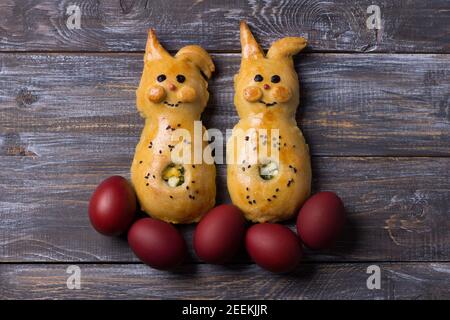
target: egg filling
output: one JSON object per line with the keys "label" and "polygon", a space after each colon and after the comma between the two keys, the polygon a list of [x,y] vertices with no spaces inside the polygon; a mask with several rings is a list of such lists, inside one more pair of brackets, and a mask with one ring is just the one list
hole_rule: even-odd
{"label": "egg filling", "polygon": [[181,185],[185,182],[184,175],[185,170],[182,165],[178,165],[171,163],[164,170],[162,174],[162,177],[165,182],[171,187],[176,187]]}
{"label": "egg filling", "polygon": [[269,162],[261,165],[260,164],[259,171],[260,177],[265,180],[270,180],[277,176],[279,172],[278,164],[276,162],[272,161]]}

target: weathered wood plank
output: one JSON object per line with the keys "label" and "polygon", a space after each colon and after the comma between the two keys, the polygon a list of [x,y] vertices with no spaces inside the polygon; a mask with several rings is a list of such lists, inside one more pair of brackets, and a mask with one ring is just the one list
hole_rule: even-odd
{"label": "weathered wood plank", "polygon": [[[0,3],[0,50],[89,51],[143,51],[147,28],[155,27],[165,46],[174,51],[184,45],[195,43],[204,46],[207,50],[224,51],[239,51],[238,24],[241,19],[247,19],[263,46],[267,48],[272,41],[286,35],[303,35],[309,39],[309,51],[345,51],[366,52],[370,51],[409,52],[450,52],[450,4],[445,0],[422,1],[416,0],[406,2],[400,1],[379,0],[375,3],[381,7],[382,27],[379,31],[367,29],[366,21],[369,16],[367,9],[374,2],[369,0],[305,1],[263,1],[191,1],[177,0],[168,2],[164,0],[95,1],[7,0]],[[69,30],[66,24],[68,18],[67,7],[74,4],[79,5],[81,12],[81,29]]]}
{"label": "weathered wood plank", "polygon": [[[297,60],[297,69],[300,73],[302,96],[297,118],[311,147],[312,155],[384,156],[450,156],[450,55],[320,54],[307,54]],[[0,133],[10,149],[19,150],[13,138],[18,134],[32,132],[49,132],[59,135],[82,133],[138,137],[143,124],[135,108],[135,90],[141,75],[142,54],[93,54],[88,55],[24,54],[0,54]],[[239,121],[233,105],[233,93],[232,76],[237,72],[240,57],[236,54],[218,54],[214,56],[218,71],[210,86],[211,96],[210,103],[203,116],[206,126],[220,129],[224,133]]]}
{"label": "weathered wood plank", "polygon": [[[0,156],[2,171],[0,181],[0,261],[6,262],[39,261],[109,261],[116,262],[137,261],[130,250],[125,239],[104,237],[96,233],[90,225],[87,216],[88,201],[93,190],[101,180],[113,174],[128,175],[136,137],[97,135],[56,135],[52,133],[29,133],[11,137],[24,145],[29,155]],[[341,196],[347,208],[349,219],[344,235],[335,248],[327,252],[308,253],[308,259],[315,261],[450,261],[450,158],[383,158],[313,157],[314,190],[333,190]],[[225,203],[229,201],[226,185],[225,167],[218,166],[218,203]],[[193,225],[181,228],[191,248]],[[249,261],[243,254],[237,261]]]}
{"label": "weathered wood plank", "polygon": [[66,271],[68,265],[60,264],[50,264],[0,265],[0,278],[2,282],[1,299],[239,299],[275,299],[280,300],[299,299],[450,299],[450,263],[406,263],[378,264],[381,270],[381,288],[377,290],[368,290],[366,283],[369,276],[366,272],[369,264],[301,264],[296,272],[283,275],[272,275],[254,265],[236,265],[228,268],[208,265],[187,265],[173,272],[158,271],[141,264],[113,265],[78,265],[81,269],[81,290],[71,290],[67,288],[66,282],[69,275]]}

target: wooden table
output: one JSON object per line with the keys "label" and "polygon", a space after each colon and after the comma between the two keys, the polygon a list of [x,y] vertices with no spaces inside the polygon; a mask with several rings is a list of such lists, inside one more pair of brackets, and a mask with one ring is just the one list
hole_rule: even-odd
{"label": "wooden table", "polygon": [[[29,1],[1,0],[0,9],[0,299],[38,298],[74,299],[96,298],[152,299],[180,298],[245,299],[403,299],[450,298],[450,2],[445,0],[421,1],[364,0],[360,1],[186,1],[178,0],[118,1],[46,0]],[[95,233],[87,217],[88,200],[96,185],[104,178],[116,174],[128,177],[130,164],[143,124],[135,108],[135,90],[139,82],[147,28],[155,27],[163,45],[174,52],[186,44],[200,44],[212,54],[217,70],[210,84],[211,100],[203,116],[205,126],[226,130],[239,121],[233,105],[233,77],[240,64],[238,22],[245,18],[264,48],[283,35],[303,35],[309,39],[309,47],[295,60],[302,88],[297,118],[311,148],[315,191],[332,190],[342,197],[348,212],[348,222],[343,236],[334,249],[324,252],[307,251],[304,263],[292,274],[274,275],[261,270],[242,253],[232,264],[222,267],[200,263],[192,253],[187,264],[172,272],[157,271],[140,263],[129,249],[125,238],[108,238]],[[372,4],[380,6],[382,22],[380,30],[366,28],[367,7]],[[81,29],[69,29],[66,25],[68,5],[78,5],[81,12]],[[377,264],[381,271],[381,289],[367,288],[367,267]],[[218,204],[229,201],[225,183],[225,167],[221,164],[218,168]],[[81,271],[81,289],[69,289],[67,267],[77,265]],[[181,228],[191,248],[192,225]]]}

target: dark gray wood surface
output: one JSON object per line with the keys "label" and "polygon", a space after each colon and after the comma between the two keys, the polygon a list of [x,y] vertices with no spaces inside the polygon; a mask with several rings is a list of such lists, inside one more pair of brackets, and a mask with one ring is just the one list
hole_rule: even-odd
{"label": "dark gray wood surface", "polygon": [[[99,1],[77,0],[50,1],[4,0],[0,3],[0,48],[5,51],[143,51],[147,28],[156,28],[167,49],[176,50],[186,44],[197,43],[212,51],[239,51],[238,23],[245,17],[265,48],[273,41],[287,35],[303,35],[311,42],[308,51],[397,52],[450,52],[450,3],[445,0],[422,1],[418,0],[399,1],[381,0],[374,1],[366,0],[353,1],[349,0],[326,1],[314,0],[307,1],[273,0],[265,1],[215,0],[203,1],[131,0]],[[78,30],[69,30],[66,25],[67,18],[66,9],[70,4],[79,4],[82,14],[82,28]],[[373,4],[380,6],[383,23],[380,31],[367,29],[366,21],[369,16],[366,9]]]}
{"label": "dark gray wood surface", "polygon": [[450,296],[448,281],[450,270],[450,263],[380,263],[381,275],[381,290],[369,290],[366,285],[367,269],[373,263],[345,264],[338,263],[320,264],[305,263],[298,271],[285,275],[277,275],[271,274],[254,265],[236,265],[225,267],[206,265],[190,265],[171,273],[152,269],[140,264],[97,264],[79,265],[81,272],[81,289],[68,290],[66,286],[68,264],[50,264],[0,265],[0,279],[2,283],[0,298],[57,299],[96,299],[100,297],[114,299],[249,299],[376,299],[421,299],[428,298],[441,299]]}
{"label": "dark gray wood surface", "polygon": [[[299,56],[296,63],[301,85],[301,101],[297,117],[314,155],[379,156],[450,156],[450,54],[415,55],[403,54],[389,55],[381,54],[308,54]],[[10,134],[0,155],[10,148],[28,147],[17,137],[28,132],[51,133],[60,138],[67,134],[90,133],[92,137],[139,136],[143,123],[135,109],[135,92],[142,69],[142,54],[0,54],[2,70],[0,80],[0,100],[2,104],[0,123],[1,132]],[[232,78],[239,68],[240,54],[213,54],[218,69],[210,84],[211,100],[203,116],[206,127],[220,128],[224,133],[239,121],[233,105],[233,87]]]}
{"label": "dark gray wood surface", "polygon": [[[291,299],[403,299],[450,298],[450,2],[444,0],[422,1],[227,1],[23,1],[3,0],[0,6],[0,298],[10,299],[29,298],[105,298],[148,299],[172,298]],[[155,27],[163,44],[173,52],[187,44],[200,44],[213,53],[217,71],[210,83],[211,100],[203,116],[205,126],[218,128],[224,132],[239,120],[234,109],[232,77],[239,67],[238,21],[246,18],[265,49],[274,40],[286,35],[304,35],[311,45],[295,59],[302,89],[297,119],[311,147],[314,191],[331,190],[342,196],[348,213],[348,221],[343,235],[335,248],[322,252],[306,251],[305,262],[291,275],[272,275],[253,265],[243,251],[228,267],[210,266],[197,260],[190,245],[194,226],[180,227],[190,246],[190,257],[186,264],[174,272],[157,271],[139,263],[130,250],[124,238],[107,238],[96,233],[88,223],[87,208],[90,195],[101,179],[116,174],[128,177],[131,160],[143,123],[136,112],[134,92],[140,77],[147,28]],[[82,30],[67,30],[65,10],[69,4],[78,4],[82,10]],[[366,29],[367,7],[371,4],[380,5],[383,23],[380,31]],[[79,265],[82,271],[82,290],[68,290],[66,267],[71,264]],[[381,290],[368,290],[366,268],[371,264],[379,265],[382,273]],[[218,167],[218,203],[229,202],[225,182],[225,166]]]}
{"label": "dark gray wood surface", "polygon": [[[114,174],[128,176],[135,138],[95,137],[87,135],[83,138],[67,137],[45,141],[47,135],[32,136],[34,146],[42,151],[41,156],[1,157],[4,171],[14,173],[3,177],[0,182],[1,206],[0,214],[3,245],[0,249],[0,260],[12,262],[43,261],[82,261],[86,262],[105,261],[113,262],[136,261],[125,240],[104,237],[96,233],[89,224],[87,213],[88,200],[96,185],[103,179]],[[310,253],[307,258],[317,261],[363,261],[367,260],[388,261],[450,261],[450,209],[450,158],[399,158],[313,157],[314,187],[316,191],[331,190],[336,192],[342,197],[348,212],[348,221],[345,235],[334,249],[328,252]],[[218,203],[228,202],[224,165],[220,166],[218,173]],[[193,226],[182,228],[190,245]]]}

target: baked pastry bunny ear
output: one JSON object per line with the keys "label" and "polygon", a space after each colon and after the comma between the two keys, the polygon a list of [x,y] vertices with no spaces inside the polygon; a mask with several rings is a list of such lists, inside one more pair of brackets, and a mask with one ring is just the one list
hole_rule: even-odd
{"label": "baked pastry bunny ear", "polygon": [[270,48],[267,54],[267,58],[271,59],[274,58],[276,59],[281,58],[290,58],[294,55],[298,53],[302,50],[307,46],[307,40],[302,37],[286,37],[281,39],[274,42]]}
{"label": "baked pastry bunny ear", "polygon": [[163,59],[172,58],[170,54],[165,50],[159,42],[156,36],[155,30],[154,29],[150,29],[148,33],[148,37],[145,50],[144,60],[145,62],[154,60],[158,60]]}
{"label": "baked pastry bunny ear", "polygon": [[210,56],[204,49],[199,46],[195,45],[189,45],[180,49],[175,56],[175,58],[188,60],[201,70],[201,71],[208,80],[211,76],[212,72],[216,70],[213,62]]}
{"label": "baked pastry bunny ear", "polygon": [[248,26],[245,21],[240,21],[240,36],[242,51],[242,59],[255,59],[264,58],[264,53],[263,51],[255,39]]}

